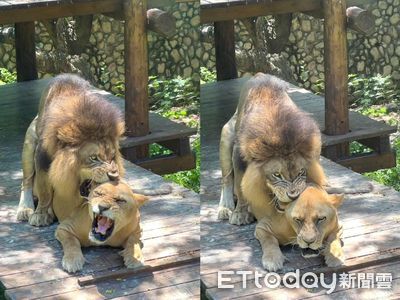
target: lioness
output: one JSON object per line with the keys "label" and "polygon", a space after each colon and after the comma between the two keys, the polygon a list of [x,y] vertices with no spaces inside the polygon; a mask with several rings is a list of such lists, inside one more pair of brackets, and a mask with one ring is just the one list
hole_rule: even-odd
{"label": "lioness", "polygon": [[285,258],[278,245],[298,244],[302,251],[303,256],[314,256],[320,253],[324,256],[327,266],[334,267],[343,264],[344,260],[344,255],[340,239],[341,233],[341,227],[338,222],[337,209],[341,204],[343,200],[343,195],[328,195],[322,188],[315,186],[308,186],[302,193],[297,200],[292,202],[286,206],[284,214],[277,212],[273,202],[267,202],[260,198],[251,200],[250,205],[254,212],[261,212],[257,215],[258,221],[255,232],[255,236],[260,242],[263,251],[262,262],[264,268],[270,271],[276,271],[282,268]]}
{"label": "lioness", "polygon": [[141,233],[139,208],[149,199],[145,196],[133,193],[129,186],[125,183],[117,181],[118,182],[106,182],[93,189],[89,194],[88,201],[82,204],[73,211],[70,216],[61,222],[56,231],[55,236],[61,243],[63,248],[64,254],[62,261],[62,265],[65,270],[69,272],[75,272],[82,269],[85,260],[81,250],[81,246],[86,247],[91,246],[106,245],[125,248],[120,253],[123,257],[125,266],[129,268],[140,266],[143,262],[143,258],[141,250]]}
{"label": "lioness", "polygon": [[[297,198],[304,189],[307,182],[312,182],[320,186],[325,185],[326,179],[322,168],[319,162],[321,147],[321,135],[317,124],[307,113],[299,109],[290,98],[286,92],[288,84],[272,76],[258,73],[245,84],[242,90],[236,112],[224,126],[221,133],[220,148],[220,160],[223,180],[218,215],[219,219],[229,219],[230,223],[238,225],[247,224],[254,221],[253,213],[249,212],[246,200],[250,201],[253,196],[269,201],[273,199],[277,210],[283,212],[281,207]],[[256,182],[261,185],[255,190],[261,195],[254,195],[254,191],[246,188],[246,182],[253,180],[255,175]],[[235,208],[235,197],[237,201]]]}
{"label": "lioness", "polygon": [[[124,170],[119,149],[119,141],[124,131],[124,124],[120,111],[101,96],[96,94],[88,82],[75,75],[65,74],[54,78],[44,92],[40,102],[38,115],[32,122],[27,131],[22,154],[23,176],[22,190],[17,215],[18,220],[29,220],[30,224],[36,226],[45,226],[53,222],[55,214],[60,221],[67,217],[75,207],[80,205],[82,201],[80,194],[87,194],[87,190],[92,182],[99,183],[117,179],[123,175]],[[34,213],[33,197],[38,197],[38,204]]]}

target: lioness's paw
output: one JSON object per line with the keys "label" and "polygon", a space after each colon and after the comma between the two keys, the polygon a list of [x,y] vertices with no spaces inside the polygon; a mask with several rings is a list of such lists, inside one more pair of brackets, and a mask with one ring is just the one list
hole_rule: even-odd
{"label": "lioness's paw", "polygon": [[127,268],[137,268],[143,266],[144,261],[143,259],[139,260],[132,257],[129,257],[131,258],[124,259],[124,263]]}
{"label": "lioness's paw", "polygon": [[30,225],[35,226],[47,226],[53,223],[54,220],[54,216],[53,215],[46,212],[47,213],[37,213],[35,212],[30,216],[29,221]]}
{"label": "lioness's paw", "polygon": [[25,207],[19,207],[17,211],[17,220],[20,221],[28,221],[30,217],[31,217],[34,212],[35,211],[31,208]]}
{"label": "lioness's paw", "polygon": [[82,270],[83,266],[85,262],[84,255],[83,257],[82,253],[74,253],[72,254],[64,255],[62,261],[62,265],[63,269],[70,273],[72,273]]}
{"label": "lioness's paw", "polygon": [[230,224],[237,225],[242,225],[254,223],[255,219],[253,215],[253,214],[247,211],[237,211],[235,210],[230,217],[229,222]]}
{"label": "lioness's paw", "polygon": [[225,207],[218,207],[218,219],[221,220],[226,220],[230,218],[232,214],[232,211],[229,209]]}
{"label": "lioness's paw", "polygon": [[274,272],[279,270],[283,268],[284,261],[285,259],[284,255],[280,252],[272,255],[263,255],[262,260],[263,267],[267,270],[271,272]]}
{"label": "lioness's paw", "polygon": [[345,260],[344,254],[342,252],[341,254],[336,256],[331,254],[332,253],[327,253],[329,254],[325,255],[325,262],[328,267],[337,267],[343,265]]}

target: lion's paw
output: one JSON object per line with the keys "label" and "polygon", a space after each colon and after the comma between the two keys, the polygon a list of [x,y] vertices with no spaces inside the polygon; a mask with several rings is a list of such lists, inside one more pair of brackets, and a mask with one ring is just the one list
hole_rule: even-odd
{"label": "lion's paw", "polygon": [[62,261],[62,265],[63,269],[70,273],[72,273],[82,270],[85,261],[84,257],[82,253],[74,253],[72,254],[64,255]]}
{"label": "lion's paw", "polygon": [[344,264],[345,258],[343,254],[336,256],[330,253],[326,255],[325,256],[325,262],[328,267],[338,267]]}
{"label": "lion's paw", "polygon": [[34,211],[32,208],[24,207],[19,207],[17,211],[17,220],[20,221],[28,221],[32,215],[33,215]]}
{"label": "lion's paw", "polygon": [[35,212],[30,216],[29,221],[30,225],[35,226],[47,226],[53,223],[54,219],[54,217],[52,214],[45,212],[47,213],[37,213]]}
{"label": "lion's paw", "polygon": [[231,215],[229,221],[230,224],[237,225],[244,225],[253,223],[255,220],[254,215],[251,213],[247,211],[236,211],[235,209]]}
{"label": "lion's paw", "polygon": [[274,272],[279,270],[283,268],[283,266],[285,258],[283,254],[279,251],[280,252],[272,255],[263,255],[262,260],[263,267],[267,270],[271,272]]}
{"label": "lion's paw", "polygon": [[232,211],[228,208],[224,207],[218,207],[218,219],[221,220],[226,220],[230,219],[231,215],[232,215]]}

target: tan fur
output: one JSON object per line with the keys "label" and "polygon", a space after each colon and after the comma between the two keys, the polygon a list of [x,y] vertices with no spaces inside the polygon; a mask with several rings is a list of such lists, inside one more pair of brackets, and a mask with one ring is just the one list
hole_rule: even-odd
{"label": "tan fur", "polygon": [[[341,265],[344,261],[344,256],[340,241],[341,229],[338,222],[337,209],[341,204],[343,200],[343,195],[329,195],[322,189],[316,186],[308,186],[297,200],[287,205],[284,215],[277,212],[272,204],[261,198],[253,199],[250,203],[253,210],[258,212],[257,217],[259,219],[255,232],[255,236],[259,240],[263,250],[263,255],[262,262],[264,267],[270,271],[275,271],[283,268],[284,257],[278,245],[297,244],[300,248],[323,249],[321,253],[324,255],[326,264],[331,267]],[[262,208],[262,212],[257,211]]]}
{"label": "tan fur", "polygon": [[[86,180],[91,180],[98,183],[109,181],[108,174],[112,173],[114,177],[122,176],[124,172],[121,155],[119,151],[119,141],[124,131],[124,122],[118,109],[100,96],[94,93],[88,82],[75,75],[65,74],[54,78],[42,96],[35,130],[32,131],[33,123],[28,131],[24,148],[23,165],[30,166],[24,168],[23,196],[24,201],[20,201],[18,220],[25,220],[29,217],[30,224],[37,226],[44,226],[49,224],[54,220],[53,210],[59,220],[66,218],[76,206],[82,203],[79,191],[80,185]],[[38,199],[38,205],[34,214],[29,216],[21,203],[33,202],[25,190],[29,190],[33,185],[33,193]],[[95,155],[100,162],[95,165],[88,160]],[[31,168],[35,170],[33,177],[25,171]],[[47,169],[42,167],[47,161],[49,165]]]}
{"label": "tan fur", "polygon": [[[251,213],[245,204],[253,197],[267,199],[276,196],[282,207],[296,199],[305,187],[308,181],[323,187],[326,183],[326,179],[322,168],[319,162],[321,147],[321,137],[319,129],[315,121],[308,114],[297,107],[286,92],[287,84],[273,76],[258,73],[246,83],[242,90],[236,112],[224,127],[221,134],[220,156],[223,184],[218,218],[225,219],[229,217],[230,223],[239,225],[251,222]],[[247,183],[259,182],[255,189],[246,188]],[[236,209],[231,213],[234,201],[233,190],[237,200]],[[282,178],[278,180],[275,174]],[[284,183],[278,184],[281,179]]]}
{"label": "tan fur", "polygon": [[[143,256],[141,250],[141,233],[139,208],[149,199],[142,195],[134,194],[128,185],[122,182],[108,182],[100,185],[91,191],[89,195],[88,202],[82,204],[74,210],[70,216],[60,223],[57,228],[55,236],[62,243],[64,254],[62,262],[63,268],[69,272],[75,272],[82,269],[84,262],[84,258],[81,250],[81,246],[85,247],[92,246],[105,245],[124,248],[121,252],[125,265],[130,268],[140,266],[143,262]],[[94,213],[99,205],[108,208],[101,213],[106,215],[114,220],[114,229],[111,235],[104,242],[100,242],[91,237],[92,225]],[[117,203],[121,200],[125,202]]]}

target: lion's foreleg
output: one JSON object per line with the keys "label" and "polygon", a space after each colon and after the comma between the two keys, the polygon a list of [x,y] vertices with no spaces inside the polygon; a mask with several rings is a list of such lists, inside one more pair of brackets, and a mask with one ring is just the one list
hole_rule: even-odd
{"label": "lion's foreleg", "polygon": [[34,161],[35,151],[37,144],[37,137],[35,127],[36,129],[37,116],[31,123],[27,130],[25,137],[22,154],[22,160],[23,180],[22,182],[20,199],[17,212],[17,220],[22,221],[27,221],[32,214],[34,210],[33,189],[33,183],[35,171],[35,165]]}
{"label": "lion's foreleg", "polygon": [[124,245],[124,249],[120,252],[121,256],[123,256],[125,266],[128,268],[134,268],[139,267],[143,265],[144,260],[141,248],[142,248],[142,243],[140,239],[140,233],[133,233],[128,239]]}
{"label": "lion's foreleg", "polygon": [[245,169],[246,168],[240,156],[238,145],[234,145],[233,154],[232,159],[233,157],[234,179],[234,188],[235,194],[237,198],[237,203],[235,209],[232,214],[229,221],[231,224],[238,225],[250,224],[255,221],[254,215],[250,212],[248,203],[245,199],[242,192],[241,185]]}
{"label": "lion's foreleg", "polygon": [[222,130],[221,135],[219,151],[221,169],[222,173],[222,184],[220,200],[218,210],[218,219],[222,220],[229,219],[235,207],[234,198],[234,178],[233,167],[232,154],[234,142],[235,134],[235,122],[236,118],[234,116],[229,122],[225,124]]}
{"label": "lion's foreleg", "polygon": [[266,270],[274,272],[280,269],[282,269],[285,258],[280,249],[278,240],[273,235],[268,229],[268,225],[264,224],[263,219],[257,223],[255,231],[255,236],[259,241],[261,245],[263,254],[262,258],[262,262],[263,266]]}
{"label": "lion's foreleg", "polygon": [[62,267],[68,272],[75,272],[81,270],[83,267],[85,260],[81,250],[81,245],[79,241],[76,236],[65,230],[58,227],[56,231],[55,236],[62,246],[64,253],[62,261]]}
{"label": "lion's foreleg", "polygon": [[345,260],[344,252],[342,246],[339,233],[335,233],[330,235],[327,240],[326,243],[323,253],[327,267],[335,267],[339,266],[343,264]]}
{"label": "lion's foreleg", "polygon": [[35,194],[37,195],[38,199],[38,204],[35,211],[29,219],[29,223],[34,226],[46,226],[51,224],[54,220],[54,214],[52,208],[53,189],[49,180],[48,168],[51,162],[47,161],[48,165],[45,165],[47,160],[46,153],[40,149],[40,146],[38,146],[35,155],[35,161],[36,171],[34,185]]}

